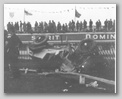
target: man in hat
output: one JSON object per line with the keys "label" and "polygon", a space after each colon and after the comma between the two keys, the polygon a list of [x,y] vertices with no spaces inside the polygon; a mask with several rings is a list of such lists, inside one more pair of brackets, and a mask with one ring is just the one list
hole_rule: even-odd
{"label": "man in hat", "polygon": [[11,38],[9,38],[7,48],[8,52],[7,50],[8,56],[8,58],[10,66],[12,73],[13,78],[19,78],[20,76],[20,74],[18,66],[18,60],[19,52],[19,48],[22,44],[21,40],[19,38],[15,33],[16,32],[12,31],[11,36]]}

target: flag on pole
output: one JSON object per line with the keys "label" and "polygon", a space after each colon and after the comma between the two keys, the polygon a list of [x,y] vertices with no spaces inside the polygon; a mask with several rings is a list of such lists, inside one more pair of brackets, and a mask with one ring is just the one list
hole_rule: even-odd
{"label": "flag on pole", "polygon": [[75,8],[75,17],[79,18],[81,15]]}
{"label": "flag on pole", "polygon": [[33,14],[29,12],[25,10],[24,10],[25,15],[31,15]]}

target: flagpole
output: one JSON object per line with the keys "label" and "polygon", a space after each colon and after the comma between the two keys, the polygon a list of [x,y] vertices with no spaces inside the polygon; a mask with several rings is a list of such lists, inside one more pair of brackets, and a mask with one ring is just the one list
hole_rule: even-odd
{"label": "flagpole", "polygon": [[[74,20],[74,21],[76,25],[76,17],[75,15]],[[75,13],[76,15],[76,5],[75,7]],[[76,28],[75,29],[76,31]]]}
{"label": "flagpole", "polygon": [[[74,22],[76,22],[76,15],[74,18]],[[76,12],[76,5],[75,7],[75,14]]]}
{"label": "flagpole", "polygon": [[24,7],[24,12],[23,23],[25,22],[25,9]]}
{"label": "flagpole", "polygon": [[25,9],[24,7],[24,11],[23,22],[23,32],[25,33],[24,27],[25,17]]}

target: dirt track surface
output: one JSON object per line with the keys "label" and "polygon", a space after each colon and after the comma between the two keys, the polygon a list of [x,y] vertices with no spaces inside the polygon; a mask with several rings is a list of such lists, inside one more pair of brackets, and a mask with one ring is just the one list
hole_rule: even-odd
{"label": "dirt track surface", "polygon": [[[111,88],[108,90],[102,90],[91,87],[87,87],[84,85],[79,85],[77,81],[64,78],[56,75],[44,76],[42,74],[42,76],[35,74],[37,73],[32,73],[24,74],[22,73],[20,78],[14,79],[10,77],[12,77],[10,72],[9,71],[5,71],[4,74],[5,75],[4,78],[4,93],[10,94],[11,93],[114,93],[114,91],[113,87],[109,87]],[[104,87],[108,87],[108,85],[104,85]]]}

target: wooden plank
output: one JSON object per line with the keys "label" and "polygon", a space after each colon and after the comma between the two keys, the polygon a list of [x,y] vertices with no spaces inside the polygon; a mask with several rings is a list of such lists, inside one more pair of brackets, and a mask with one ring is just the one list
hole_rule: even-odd
{"label": "wooden plank", "polygon": [[82,76],[89,79],[95,80],[108,84],[115,85],[115,81],[110,80],[98,77],[92,76],[86,74],[82,74],[71,72],[51,72],[47,73],[48,72],[44,73],[38,73],[42,75],[56,74],[61,74],[68,75],[66,74],[70,75],[69,74],[71,75]]}

